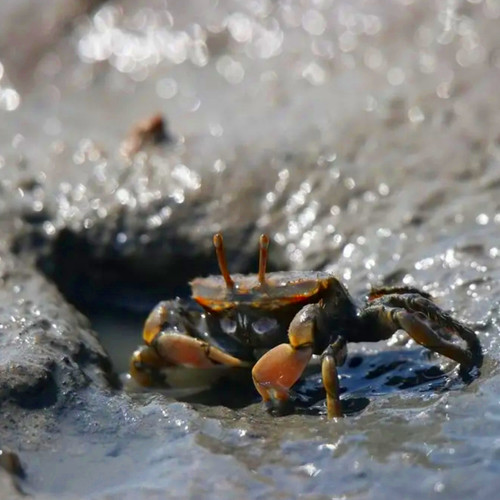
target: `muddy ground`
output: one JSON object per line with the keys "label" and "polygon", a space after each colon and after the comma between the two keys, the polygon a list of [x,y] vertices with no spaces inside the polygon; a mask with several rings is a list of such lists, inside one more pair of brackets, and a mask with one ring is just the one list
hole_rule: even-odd
{"label": "muddy ground", "polygon": [[[500,62],[499,5],[492,1],[434,2],[391,1],[217,2],[43,2],[3,2],[0,8],[0,350],[0,447],[19,456],[19,469],[3,458],[0,482],[7,499],[26,494],[39,498],[308,498],[493,498],[499,486],[500,448],[498,341],[500,190]],[[224,233],[231,270],[245,272],[256,270],[258,234],[271,234],[270,265],[271,269],[325,269],[338,275],[357,299],[362,299],[371,285],[402,283],[426,289],[444,308],[476,330],[484,349],[484,365],[472,380],[463,381],[455,365],[398,335],[401,341],[353,346],[340,378],[347,418],[327,422],[319,374],[314,370],[295,388],[296,414],[275,419],[265,413],[246,373],[195,396],[177,392],[135,392],[122,386],[130,353],[140,342],[141,322],[158,299],[189,296],[187,284],[192,277],[217,271],[210,238],[216,230]],[[128,133],[139,122],[157,114],[166,121],[165,133],[157,141]]]}

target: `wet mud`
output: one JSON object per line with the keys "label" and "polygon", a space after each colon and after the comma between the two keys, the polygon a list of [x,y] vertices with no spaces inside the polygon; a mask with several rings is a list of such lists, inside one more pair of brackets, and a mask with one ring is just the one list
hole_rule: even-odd
{"label": "wet mud", "polygon": [[[151,2],[146,6],[133,1],[79,3],[50,0],[41,15],[32,2],[2,2],[0,19],[23,19],[23,28],[34,35],[19,42],[10,28],[0,29],[0,483],[11,498],[228,498],[275,499],[495,498],[499,487],[500,449],[499,369],[500,229],[500,38],[498,27],[500,8],[494,2],[328,1],[299,2]],[[124,379],[130,353],[140,342],[141,322],[157,300],[189,295],[188,281],[218,271],[211,243],[215,231],[224,233],[231,272],[256,271],[258,235],[266,231],[271,237],[269,269],[323,269],[338,275],[355,297],[362,300],[372,285],[404,284],[425,289],[444,309],[476,330],[485,353],[482,367],[465,381],[454,364],[410,342],[403,333],[388,342],[354,345],[339,376],[346,418],[328,422],[319,373],[314,365],[293,390],[295,413],[277,418],[266,414],[246,372],[195,374],[178,391],[140,391]],[[213,383],[193,392],[198,377]]]}

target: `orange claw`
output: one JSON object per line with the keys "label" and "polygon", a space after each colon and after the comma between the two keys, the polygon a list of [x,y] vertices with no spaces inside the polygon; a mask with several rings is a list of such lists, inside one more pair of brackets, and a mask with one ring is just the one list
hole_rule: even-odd
{"label": "orange claw", "polygon": [[216,233],[213,237],[213,242],[216,252],[219,267],[222,275],[225,281],[227,288],[232,289],[234,288],[234,282],[231,277],[228,268],[224,249],[223,240],[222,234]]}
{"label": "orange claw", "polygon": [[156,342],[155,347],[162,359],[171,364],[189,366],[199,368],[210,368],[214,366],[218,363],[228,366],[237,367],[246,366],[246,363],[226,353],[221,350],[202,341],[186,335],[175,333],[169,333],[159,336]]}
{"label": "orange claw", "polygon": [[296,349],[289,344],[280,344],[269,351],[260,358],[254,366],[252,373],[253,380],[256,388],[265,402],[271,402],[282,403],[287,401],[289,397],[289,390],[300,377],[307,365],[312,355],[313,351],[312,345]]}

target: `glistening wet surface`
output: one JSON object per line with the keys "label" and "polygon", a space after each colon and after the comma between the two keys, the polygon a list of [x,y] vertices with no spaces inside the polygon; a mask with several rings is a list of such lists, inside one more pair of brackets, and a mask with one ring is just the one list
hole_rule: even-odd
{"label": "glistening wet surface", "polygon": [[[56,19],[27,8],[23,15],[43,53],[30,60],[0,56],[0,223],[13,226],[11,250],[35,262],[83,312],[98,311],[97,328],[121,373],[141,333],[127,318],[145,316],[155,300],[187,294],[186,283],[195,276],[217,271],[210,238],[215,231],[223,231],[232,272],[255,270],[258,235],[265,231],[271,235],[270,264],[271,269],[321,269],[335,273],[358,299],[373,285],[402,283],[426,289],[442,307],[477,331],[486,356],[479,374],[465,383],[454,364],[411,343],[352,346],[340,379],[347,418],[327,422],[319,375],[314,370],[293,390],[298,412],[278,419],[266,414],[246,374],[234,382],[221,379],[214,389],[190,396],[89,387],[71,394],[65,407],[43,408],[24,417],[32,426],[28,433],[3,435],[3,442],[19,454],[27,475],[20,484],[28,493],[101,499],[128,498],[356,498],[495,498],[500,484],[499,328],[500,228],[500,41],[498,4],[492,1],[457,2],[359,1],[150,2],[147,6],[127,0],[101,3],[92,13],[81,16],[49,42],[44,36]],[[134,156],[124,158],[119,148],[128,130],[140,120],[158,112],[167,119],[171,142],[149,146]],[[16,18],[20,3],[3,2],[4,15]],[[0,34],[0,47],[9,47],[9,38]]]}

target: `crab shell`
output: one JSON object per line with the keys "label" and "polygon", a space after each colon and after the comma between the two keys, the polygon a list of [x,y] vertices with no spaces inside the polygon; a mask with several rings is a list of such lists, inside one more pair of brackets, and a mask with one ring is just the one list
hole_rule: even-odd
{"label": "crab shell", "polygon": [[[198,278],[191,282],[193,299],[208,313],[206,319],[212,334],[221,342],[225,338],[230,337],[240,346],[236,351],[230,350],[236,355],[243,356],[246,349],[254,351],[252,357],[258,357],[266,350],[287,341],[288,328],[293,318],[305,305],[320,302],[333,287],[342,286],[335,277],[325,272],[303,271],[268,272],[264,283],[260,283],[256,274],[244,275],[238,274],[232,275],[234,286],[228,288],[222,276],[212,276],[205,278]],[[318,338],[318,350],[323,342]]]}
{"label": "crab shell", "polygon": [[263,284],[259,283],[257,275],[253,274],[248,275],[238,274],[231,275],[234,281],[234,288],[228,288],[222,276],[211,276],[204,278],[197,278],[190,283],[193,299],[204,308],[209,311],[220,312],[246,306],[256,310],[262,310],[263,313],[277,310],[292,304],[303,305],[313,302],[318,302],[323,296],[324,291],[330,287],[333,281],[338,282],[333,276],[325,272],[303,271],[288,271],[266,273],[266,280]]}

